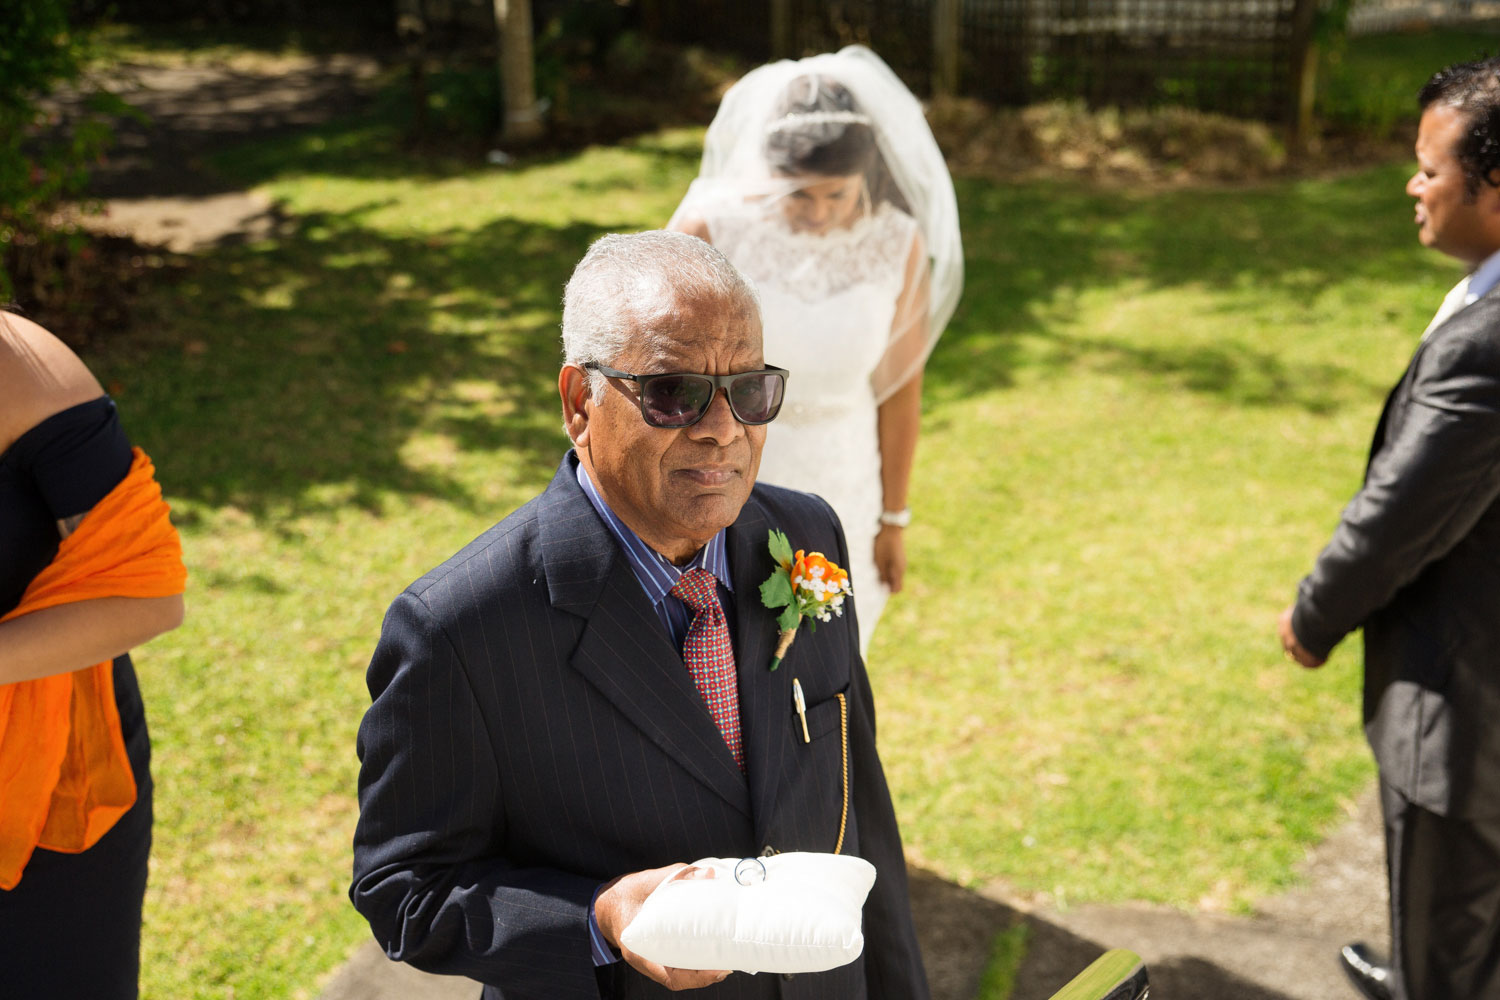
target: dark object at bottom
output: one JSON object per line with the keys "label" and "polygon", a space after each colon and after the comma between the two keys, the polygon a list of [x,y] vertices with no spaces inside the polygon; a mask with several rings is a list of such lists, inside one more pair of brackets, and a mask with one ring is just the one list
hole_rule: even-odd
{"label": "dark object at bottom", "polygon": [[1339,962],[1351,982],[1361,995],[1372,1000],[1393,1000],[1390,986],[1391,976],[1389,966],[1378,958],[1368,946],[1362,943],[1353,943],[1343,947],[1339,954]]}
{"label": "dark object at bottom", "polygon": [[1114,949],[1107,952],[1088,966],[1085,970],[1052,996],[1051,1000],[1145,1000],[1149,995],[1147,970],[1139,956],[1125,949]]}

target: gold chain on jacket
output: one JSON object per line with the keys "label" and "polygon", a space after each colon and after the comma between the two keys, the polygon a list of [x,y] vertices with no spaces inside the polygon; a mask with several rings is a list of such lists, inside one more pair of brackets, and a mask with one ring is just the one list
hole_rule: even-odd
{"label": "gold chain on jacket", "polygon": [[843,795],[842,809],[838,837],[833,853],[840,854],[846,830],[849,802],[848,722],[847,702],[844,694],[839,693],[835,695],[839,703],[841,718],[842,791]]}

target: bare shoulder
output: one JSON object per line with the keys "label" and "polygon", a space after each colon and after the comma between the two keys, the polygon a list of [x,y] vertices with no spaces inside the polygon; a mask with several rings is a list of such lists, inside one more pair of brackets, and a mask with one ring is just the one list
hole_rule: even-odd
{"label": "bare shoulder", "polygon": [[0,450],[6,448],[30,428],[56,413],[102,395],[103,388],[72,350],[38,324],[12,313],[0,311],[0,384],[6,391],[0,395]]}

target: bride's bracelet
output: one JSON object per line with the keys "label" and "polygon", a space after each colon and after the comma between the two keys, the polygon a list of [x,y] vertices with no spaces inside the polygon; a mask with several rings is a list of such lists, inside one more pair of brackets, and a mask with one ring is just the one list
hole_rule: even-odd
{"label": "bride's bracelet", "polygon": [[898,511],[882,511],[878,519],[881,525],[905,528],[912,522],[912,512],[908,506]]}

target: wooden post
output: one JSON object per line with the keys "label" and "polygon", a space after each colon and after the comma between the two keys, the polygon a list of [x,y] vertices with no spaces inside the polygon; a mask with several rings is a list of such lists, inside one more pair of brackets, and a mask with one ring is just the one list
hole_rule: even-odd
{"label": "wooden post", "polygon": [[530,0],[493,0],[494,13],[500,37],[499,71],[502,94],[503,121],[500,138],[506,142],[523,143],[542,135],[543,128],[535,92],[531,5]]}
{"label": "wooden post", "polygon": [[932,31],[933,53],[931,88],[934,97],[953,96],[958,93],[960,78],[961,0],[932,0]]}
{"label": "wooden post", "polygon": [[412,133],[417,136],[425,136],[427,129],[427,105],[428,99],[425,75],[425,68],[427,25],[424,6],[421,0],[396,0],[396,29],[407,62],[409,91],[412,108]]}
{"label": "wooden post", "polygon": [[1294,156],[1306,151],[1313,132],[1319,50],[1313,35],[1318,0],[1296,0],[1293,16],[1291,37],[1288,121],[1288,151]]}
{"label": "wooden post", "polygon": [[772,58],[792,58],[796,56],[795,48],[791,0],[770,0],[770,48]]}

